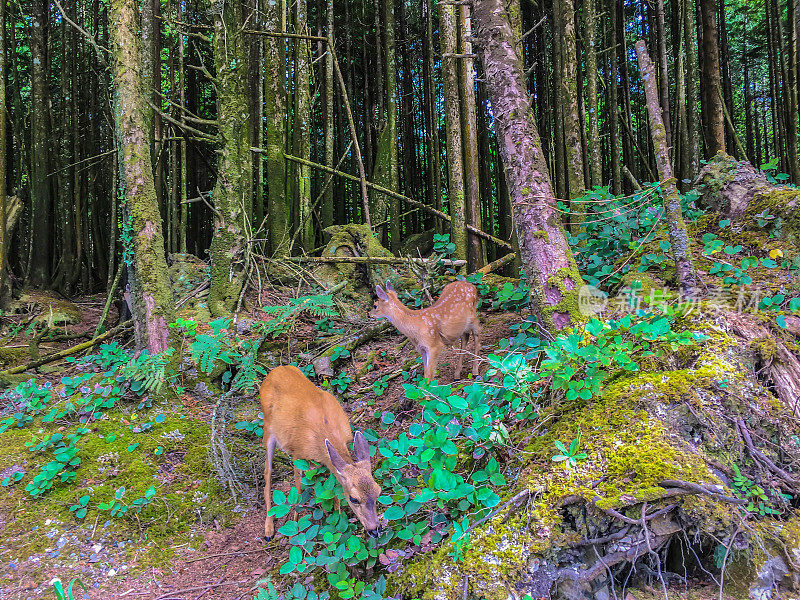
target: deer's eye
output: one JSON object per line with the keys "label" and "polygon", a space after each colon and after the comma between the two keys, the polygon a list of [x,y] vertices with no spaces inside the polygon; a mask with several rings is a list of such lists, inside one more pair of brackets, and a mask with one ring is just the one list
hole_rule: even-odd
{"label": "deer's eye", "polygon": [[359,504],[359,500],[351,496],[349,497],[349,501],[353,504]]}

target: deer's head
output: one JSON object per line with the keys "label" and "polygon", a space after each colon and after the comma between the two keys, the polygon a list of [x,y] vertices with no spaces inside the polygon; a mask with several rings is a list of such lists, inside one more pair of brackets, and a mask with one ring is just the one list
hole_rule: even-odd
{"label": "deer's head", "polygon": [[369,535],[376,538],[380,533],[379,518],[377,512],[377,500],[381,493],[381,489],[372,474],[369,446],[361,431],[356,431],[353,444],[355,462],[351,464],[340,456],[326,438],[325,444],[331,463],[335,470],[334,474],[342,486],[348,504]]}

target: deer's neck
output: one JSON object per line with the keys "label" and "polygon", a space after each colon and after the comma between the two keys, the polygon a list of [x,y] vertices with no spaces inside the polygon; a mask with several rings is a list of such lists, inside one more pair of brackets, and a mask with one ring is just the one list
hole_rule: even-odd
{"label": "deer's neck", "polygon": [[418,331],[421,324],[421,310],[413,310],[398,302],[394,305],[394,309],[392,314],[390,320],[400,333],[411,339],[416,339],[418,336]]}

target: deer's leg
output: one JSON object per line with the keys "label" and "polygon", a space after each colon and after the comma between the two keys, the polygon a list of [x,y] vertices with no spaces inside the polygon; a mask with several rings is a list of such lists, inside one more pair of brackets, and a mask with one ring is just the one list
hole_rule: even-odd
{"label": "deer's leg", "polygon": [[425,361],[424,377],[430,380],[434,379],[436,368],[438,364],[440,354],[442,350],[442,345],[435,346],[425,348],[426,351],[425,356],[427,357]]}
{"label": "deer's leg", "polygon": [[457,351],[457,355],[456,364],[454,372],[454,379],[456,380],[460,379],[463,365],[464,355],[466,347],[468,336],[467,332],[459,338],[459,347]]}
{"label": "deer's leg", "polygon": [[265,539],[268,541],[274,537],[274,517],[268,514],[271,508],[271,467],[276,441],[274,436],[270,436],[265,442],[267,454],[265,462],[265,467],[264,471],[265,479],[264,496],[267,515],[265,521]]}
{"label": "deer's leg", "polygon": [[474,352],[474,356],[472,362],[472,369],[473,375],[477,377],[479,373],[479,367],[481,343],[482,328],[477,318],[473,325],[472,333],[474,340],[475,347]]}

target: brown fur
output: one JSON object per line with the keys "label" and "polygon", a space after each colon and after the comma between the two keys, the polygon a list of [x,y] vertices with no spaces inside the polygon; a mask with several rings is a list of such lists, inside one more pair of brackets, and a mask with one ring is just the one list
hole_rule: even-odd
{"label": "brown fur", "polygon": [[[354,440],[346,414],[334,396],[311,383],[296,366],[279,366],[268,373],[260,388],[259,393],[263,416],[263,442],[267,450],[264,496],[267,512],[271,509],[271,464],[276,444],[294,459],[312,460],[325,465],[342,485],[348,503],[360,521],[372,536],[376,533],[379,525],[376,509],[376,502],[381,490],[372,475],[368,444],[361,433],[357,432]],[[265,535],[269,540],[274,534],[274,518],[268,515],[265,521]],[[299,492],[301,472],[295,468],[294,479]],[[348,449],[348,444],[354,441],[354,461]]]}
{"label": "brown fur", "polygon": [[478,375],[481,328],[476,309],[478,297],[477,290],[473,284],[463,281],[456,281],[446,285],[437,301],[430,307],[418,310],[409,309],[400,302],[396,293],[388,281],[385,291],[381,286],[376,286],[377,301],[369,315],[374,318],[388,318],[397,329],[409,339],[423,358],[424,370],[424,378],[433,379],[440,355],[445,346],[451,346],[460,340],[460,347],[454,374],[456,380],[460,378],[466,344],[469,334],[473,335],[475,347],[472,368],[473,375]]}

